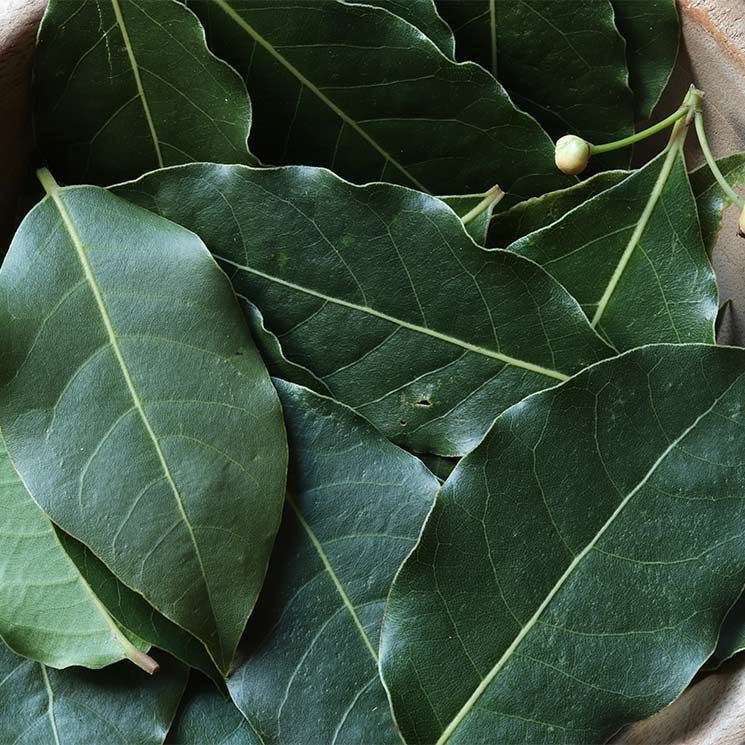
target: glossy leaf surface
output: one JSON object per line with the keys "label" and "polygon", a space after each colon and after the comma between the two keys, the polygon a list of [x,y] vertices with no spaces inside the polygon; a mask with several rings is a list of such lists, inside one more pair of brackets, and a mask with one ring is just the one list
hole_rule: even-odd
{"label": "glossy leaf surface", "polygon": [[143,595],[154,608],[204,642],[221,670],[225,672],[261,585],[280,516],[285,482],[286,445],[279,401],[250,336],[228,280],[195,235],[96,187],[48,187],[51,195],[32,210],[17,233],[0,272],[0,314],[8,348],[0,367],[0,420],[10,456],[31,493],[56,524],[90,548],[124,584]]}
{"label": "glossy leaf surface", "polygon": [[299,745],[307,743],[400,743],[378,672],[377,645],[385,601],[396,570],[414,545],[440,484],[416,458],[395,446],[345,406],[300,387],[276,381],[286,417],[291,456],[287,506],[266,583],[239,650],[240,665],[228,682],[231,696],[265,744]]}
{"label": "glossy leaf surface", "polygon": [[17,653],[57,668],[76,666],[99,668],[128,657],[138,656],[133,644],[116,624],[62,547],[51,522],[30,496],[13,466],[0,435],[0,577],[0,638]]}
{"label": "glossy leaf surface", "polygon": [[[704,243],[710,255],[713,250],[722,226],[722,217],[724,210],[732,204],[717,182],[708,165],[704,164],[690,174],[691,183],[696,199]],[[745,153],[739,153],[718,160],[717,164],[724,177],[733,188],[738,189],[745,185]]]}
{"label": "glossy leaf surface", "polygon": [[362,4],[385,9],[416,27],[435,44],[442,53],[449,58],[453,58],[455,53],[455,41],[451,30],[438,13],[433,0],[344,0],[349,4]]}
{"label": "glossy leaf surface", "polygon": [[212,677],[216,684],[222,685],[222,679],[203,645],[187,632],[157,612],[142,596],[123,585],[89,549],[79,542],[58,530],[58,537],[68,556],[109,613],[119,624],[150,644],[171,654],[187,665],[198,669]]}
{"label": "glossy leaf surface", "polygon": [[416,549],[397,576],[387,607],[381,646],[382,671],[407,743],[539,742],[543,743],[602,742],[624,723],[651,715],[678,695],[714,649],[721,620],[739,594],[745,579],[742,521],[745,517],[745,420],[742,403],[745,392],[745,350],[699,345],[652,345],[593,366],[559,387],[532,396],[499,416],[483,443],[460,463],[442,489]]}
{"label": "glossy leaf surface", "polygon": [[174,662],[167,663],[152,677],[124,662],[106,670],[93,671],[78,669],[57,671],[18,656],[0,643],[0,732],[4,743],[21,743],[25,745],[80,745],[84,744],[131,745],[161,745],[173,719],[186,682],[186,669]]}
{"label": "glossy leaf surface", "polygon": [[190,11],[172,0],[51,0],[39,33],[34,75],[35,127],[36,138],[50,166],[64,181],[106,184],[136,176],[154,168],[192,161],[253,162],[246,145],[251,119],[251,107],[243,81],[230,67],[209,53],[200,23]]}
{"label": "glossy leaf surface", "polygon": [[[450,24],[456,38],[456,57],[461,60],[474,60],[490,71],[506,88],[518,106],[531,113],[556,137],[572,132],[598,144],[628,136],[633,130],[633,110],[632,95],[628,86],[624,42],[615,25],[612,6],[608,0],[581,2],[574,0],[438,0],[437,4],[442,16]],[[628,160],[628,153],[618,152],[603,161],[621,164]]]}
{"label": "glossy leaf surface", "polygon": [[166,742],[175,745],[263,745],[262,741],[230,699],[225,697],[206,679],[192,674],[182,700],[173,726]]}
{"label": "glossy leaf surface", "polygon": [[498,248],[505,248],[518,239],[547,226],[557,221],[570,211],[609,188],[619,183],[630,175],[630,171],[614,170],[597,174],[571,187],[522,201],[508,210],[501,211],[492,216],[488,229],[488,236],[485,245]]}
{"label": "glossy leaf surface", "polygon": [[393,185],[353,186],[325,170],[309,168],[256,169],[201,164],[167,169],[118,188],[116,192],[198,233],[229,273],[237,291],[256,304],[290,360],[309,369],[338,399],[358,410],[390,438],[417,451],[459,456],[476,444],[498,412],[533,391],[550,386],[610,352],[589,326],[576,302],[538,266],[509,252],[485,252],[470,239],[456,215],[438,199]]}
{"label": "glossy leaf surface", "polygon": [[264,162],[276,165],[296,163],[328,167],[354,182],[389,181],[438,194],[483,193],[495,183],[515,195],[528,196],[569,183],[553,166],[553,144],[535,121],[515,108],[503,88],[485,71],[475,64],[458,64],[446,58],[419,30],[385,10],[365,5],[351,5],[333,0],[188,0],[188,4],[204,21],[211,49],[245,75],[255,111],[250,147]]}
{"label": "glossy leaf surface", "polygon": [[659,156],[616,186],[603,192],[569,213],[561,220],[512,244],[510,249],[539,263],[559,281],[580,302],[594,327],[619,350],[657,342],[713,342],[718,299],[715,277],[702,241],[695,203],[682,156],[672,150]]}
{"label": "glossy leaf surface", "polygon": [[675,0],[611,0],[615,14],[615,21],[626,42],[626,57],[629,70],[629,82],[634,94],[635,111],[638,118],[643,119],[649,118],[672,74],[678,54],[680,28]]}

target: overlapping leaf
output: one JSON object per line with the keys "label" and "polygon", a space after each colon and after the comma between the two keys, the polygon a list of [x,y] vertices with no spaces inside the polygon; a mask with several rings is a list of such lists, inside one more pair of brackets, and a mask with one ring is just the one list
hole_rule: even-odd
{"label": "overlapping leaf", "polygon": [[245,75],[256,113],[251,135],[252,150],[265,162],[275,164],[298,163],[328,167],[354,182],[389,181],[439,194],[479,193],[498,183],[513,195],[528,196],[570,183],[554,168],[552,143],[535,121],[515,108],[503,89],[486,71],[474,64],[457,64],[443,55],[418,29],[381,8],[321,0],[187,0],[205,24],[211,48]]}
{"label": "overlapping leaf", "polygon": [[602,742],[624,723],[653,713],[678,695],[714,649],[720,623],[745,582],[742,523],[745,518],[745,420],[742,403],[745,392],[745,350],[701,345],[652,345],[593,366],[557,388],[531,396],[499,417],[482,444],[461,462],[442,489],[416,549],[404,565],[391,591],[382,633],[381,664],[397,722],[410,743],[537,742],[545,743]]}
{"label": "overlapping leaf", "polygon": [[417,451],[459,456],[474,446],[500,411],[533,391],[550,386],[611,352],[593,331],[573,298],[535,264],[507,251],[485,252],[470,239],[456,215],[438,199],[390,184],[354,186],[319,168],[257,169],[194,164],[158,172],[117,188],[118,193],[198,233],[231,276],[236,289],[257,305],[290,360],[309,369],[340,400],[358,410],[395,441]]}
{"label": "overlapping leaf", "polygon": [[488,235],[485,245],[492,247],[505,248],[520,238],[547,226],[557,221],[570,211],[609,188],[619,183],[630,175],[629,171],[616,170],[602,172],[568,188],[552,192],[520,202],[509,209],[501,211],[492,216],[488,228]]}
{"label": "overlapping leaf", "polygon": [[266,583],[239,650],[240,664],[228,682],[231,696],[264,744],[301,745],[308,743],[400,743],[378,672],[377,646],[384,605],[394,574],[414,545],[440,484],[415,457],[397,448],[345,406],[303,388],[276,381],[286,417],[291,456],[287,506]]}
{"label": "overlapping leaf", "polygon": [[137,648],[148,649],[134,638],[128,638],[114,621],[64,550],[50,521],[30,496],[12,465],[0,434],[0,494],[2,505],[0,518],[0,638],[16,652],[59,669],[73,665],[99,668],[128,657],[142,665],[155,665]]}
{"label": "overlapping leaf", "polygon": [[225,673],[262,581],[280,515],[285,481],[286,444],[278,399],[251,339],[228,281],[196,235],[95,187],[60,188],[48,184],[50,195],[29,214],[16,235],[0,272],[0,311],[8,351],[0,361],[0,421],[12,461],[37,502],[63,530],[87,545],[124,584],[142,594],[157,610],[204,642],[219,668]]}
{"label": "overlapping leaf", "polygon": [[[696,199],[704,242],[709,255],[713,250],[722,226],[722,216],[725,209],[731,205],[731,201],[718,184],[708,165],[704,164],[690,174],[691,183]],[[717,164],[722,174],[731,186],[736,189],[745,185],[745,153],[738,153],[719,160]]]}
{"label": "overlapping leaf", "polygon": [[39,31],[34,78],[35,134],[49,164],[66,181],[104,184],[136,176],[158,167],[192,161],[253,162],[246,145],[251,119],[251,107],[243,82],[236,73],[207,50],[202,26],[190,11],[172,0],[51,0]]}
{"label": "overlapping leaf", "polygon": [[161,745],[171,724],[186,682],[186,669],[174,662],[166,662],[158,674],[151,677],[125,663],[102,671],[75,669],[57,671],[18,656],[0,642],[0,736],[3,742],[30,745],[104,744],[111,745]]}
{"label": "overlapping leaf", "polygon": [[[438,8],[455,33],[457,59],[477,61],[492,72],[505,87],[518,105],[532,114],[556,137],[571,131],[596,144],[616,140],[633,132],[633,107],[631,91],[628,86],[624,42],[614,23],[613,8],[608,0],[581,2],[568,0],[437,0]],[[616,153],[604,162],[623,164],[628,161],[628,153]]]}
{"label": "overlapping leaf", "polygon": [[678,54],[680,34],[676,0],[611,0],[615,14],[616,24],[626,40],[626,57],[629,70],[630,85],[634,93],[635,112],[638,118],[643,119],[650,117],[673,72]]}
{"label": "overlapping leaf", "polygon": [[559,281],[580,302],[593,326],[619,350],[657,342],[713,342],[718,297],[714,274],[702,241],[696,208],[682,155],[677,147],[673,147],[621,182],[578,207],[553,224],[512,243],[510,249],[539,263]]}
{"label": "overlapping leaf", "polygon": [[107,611],[121,626],[153,646],[168,652],[182,662],[201,671],[210,676],[216,685],[224,686],[221,675],[217,671],[204,646],[187,632],[161,615],[138,594],[119,582],[96,556],[82,544],[64,533],[57,531],[58,537],[67,554],[74,563],[81,575],[105,607]]}

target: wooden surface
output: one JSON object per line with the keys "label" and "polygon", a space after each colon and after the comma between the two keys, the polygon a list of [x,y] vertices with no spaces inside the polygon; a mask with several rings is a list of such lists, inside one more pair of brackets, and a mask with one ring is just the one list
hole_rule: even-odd
{"label": "wooden surface", "polygon": [[[692,79],[706,93],[705,108],[707,127],[715,154],[721,156],[745,149],[745,0],[678,0],[681,11],[684,41],[678,71],[659,109],[662,114],[676,109],[688,84]],[[37,25],[46,0],[0,0],[0,250],[5,244],[16,217],[17,190],[27,166],[31,150],[31,135],[28,113],[30,74],[29,64]],[[650,719],[630,727],[613,740],[614,745],[745,745],[745,654],[724,665],[720,672],[701,678],[669,707]],[[730,209],[714,258],[723,300],[733,300],[733,312],[725,340],[745,344],[745,242],[736,237],[737,213]],[[700,153],[692,142],[689,154],[692,165],[700,161]]]}

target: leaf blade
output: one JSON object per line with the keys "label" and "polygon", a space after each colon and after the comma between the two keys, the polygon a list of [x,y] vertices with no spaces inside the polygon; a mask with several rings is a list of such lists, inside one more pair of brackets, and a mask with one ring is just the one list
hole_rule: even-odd
{"label": "leaf blade", "polygon": [[415,542],[439,484],[415,457],[397,448],[345,406],[300,387],[276,381],[286,415],[291,444],[293,477],[282,527],[264,592],[241,645],[241,663],[228,683],[232,699],[265,743],[342,742],[400,743],[377,671],[377,644],[385,600],[396,570]]}
{"label": "leaf blade", "polygon": [[[153,168],[200,160],[253,163],[246,146],[251,120],[251,107],[243,82],[235,72],[208,51],[200,22],[186,7],[172,0],[105,0],[87,1],[51,0],[40,27],[34,74],[35,128],[37,140],[51,166],[67,181],[103,184],[134,177]],[[193,86],[193,79],[206,79],[206,85]],[[64,127],[59,125],[60,117],[71,123]],[[123,142],[127,157],[121,158]]]}
{"label": "leaf blade", "polygon": [[[286,358],[309,369],[340,400],[358,410],[395,441],[413,450],[459,456],[476,444],[500,408],[539,388],[551,385],[590,361],[612,353],[592,330],[573,299],[532,262],[516,259],[512,252],[484,251],[469,238],[457,216],[438,199],[390,184],[355,186],[324,170],[308,168],[252,169],[193,165],[160,172],[116,188],[117,193],[200,234],[231,277],[237,291],[259,307],[269,329],[280,338]],[[215,205],[209,216],[196,206],[201,194]],[[441,302],[442,285],[448,287],[449,307]]]}
{"label": "leaf blade", "polygon": [[[381,648],[382,670],[399,722],[411,742],[468,742],[483,737],[561,742],[568,736],[600,741],[628,721],[648,716],[677,696],[714,647],[720,622],[741,589],[742,571],[736,526],[730,524],[733,505],[742,500],[733,471],[742,437],[736,413],[745,378],[745,359],[741,350],[695,345],[652,345],[595,365],[559,387],[533,396],[500,417],[482,445],[462,462],[441,491],[418,546],[400,572],[390,596]],[[721,436],[734,438],[693,480],[689,474]],[[687,373],[698,374],[703,363],[709,385],[692,392]],[[462,679],[443,685],[442,669],[463,669]],[[682,529],[684,516],[697,520],[697,531]],[[408,687],[418,669],[423,693]],[[547,688],[561,693],[551,700],[534,694]],[[412,625],[420,613],[428,625],[417,629]],[[677,666],[662,663],[676,654]],[[483,516],[482,530],[472,529]],[[571,457],[573,469],[562,467]]]}
{"label": "leaf blade", "polygon": [[[28,215],[16,236],[0,273],[4,324],[8,331],[10,353],[3,362],[0,416],[10,454],[37,501],[62,529],[88,546],[124,584],[144,595],[159,612],[200,638],[225,672],[260,585],[278,522],[285,477],[286,447],[278,399],[249,336],[230,286],[197,237],[95,187],[76,187],[55,192]],[[64,338],[66,351],[50,362],[46,350]],[[51,238],[40,252],[35,245],[40,230]],[[221,428],[210,424],[214,410],[220,412]],[[201,292],[209,293],[210,305],[200,304]],[[92,508],[101,525],[87,517]],[[234,592],[238,574],[241,594]],[[75,324],[87,320],[82,332]],[[223,509],[212,511],[216,499]]]}

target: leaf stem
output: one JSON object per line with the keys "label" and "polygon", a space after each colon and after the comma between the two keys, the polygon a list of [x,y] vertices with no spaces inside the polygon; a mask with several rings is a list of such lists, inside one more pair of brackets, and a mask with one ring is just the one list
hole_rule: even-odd
{"label": "leaf stem", "polygon": [[460,219],[465,226],[488,209],[498,204],[504,196],[504,193],[497,184],[485,193],[483,199]]}
{"label": "leaf stem", "polygon": [[628,137],[612,142],[599,145],[590,144],[591,155],[600,154],[624,148],[634,144],[662,131],[678,121],[688,113],[689,107],[684,105],[675,112],[656,124],[646,129],[636,133]]}
{"label": "leaf stem", "polygon": [[703,114],[699,109],[695,113],[695,125],[697,136],[707,163],[715,178],[724,192],[730,200],[742,210],[745,210],[745,199],[736,193],[727,181],[721,172],[712,153],[706,134],[704,125]]}

